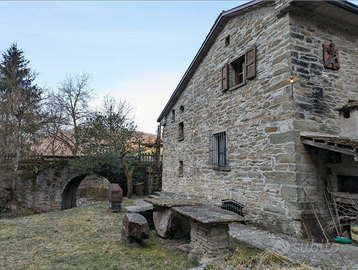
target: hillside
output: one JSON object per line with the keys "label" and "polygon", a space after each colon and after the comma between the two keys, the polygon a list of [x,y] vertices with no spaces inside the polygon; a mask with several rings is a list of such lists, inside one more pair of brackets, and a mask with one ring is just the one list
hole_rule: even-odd
{"label": "hillside", "polygon": [[[55,155],[60,156],[72,156],[71,152],[66,145],[62,143],[59,141],[57,141],[53,143],[51,139],[49,138],[42,138],[38,143],[37,145],[32,147],[32,151],[36,153],[41,153],[44,155],[52,155],[53,153],[52,149],[54,149],[55,153]],[[156,139],[156,135],[148,133],[140,132],[136,132],[143,137],[142,138],[143,143],[154,143]],[[69,134],[70,136],[70,131]]]}

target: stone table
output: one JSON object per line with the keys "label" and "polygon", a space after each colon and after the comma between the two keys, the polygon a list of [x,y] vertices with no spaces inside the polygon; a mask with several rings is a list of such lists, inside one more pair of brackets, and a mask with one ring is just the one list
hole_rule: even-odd
{"label": "stone table", "polygon": [[228,255],[230,253],[229,248],[230,244],[229,227],[229,223],[236,222],[246,222],[245,218],[227,210],[222,209],[218,207],[206,206],[180,206],[176,207],[173,207],[172,210],[184,216],[188,217],[192,220],[190,232],[191,242],[192,248],[200,250],[205,254],[201,262],[210,261],[210,259]]}
{"label": "stone table", "polygon": [[144,201],[153,204],[153,220],[155,228],[159,236],[166,238],[180,238],[185,236],[189,234],[190,230],[190,219],[184,217],[180,215],[176,212],[172,211],[172,207],[179,206],[188,206],[201,205],[197,202],[192,200],[183,199],[181,200],[177,199],[157,198],[145,198]]}
{"label": "stone table", "polygon": [[154,205],[152,206],[157,206],[170,208],[176,206],[190,206],[199,205],[201,204],[197,202],[192,200],[186,199],[178,199],[160,198],[145,198],[144,201],[150,203]]}

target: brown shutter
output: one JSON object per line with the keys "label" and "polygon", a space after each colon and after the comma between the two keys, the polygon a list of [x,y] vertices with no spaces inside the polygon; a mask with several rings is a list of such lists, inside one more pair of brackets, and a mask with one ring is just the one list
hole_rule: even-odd
{"label": "brown shutter", "polygon": [[256,51],[255,47],[253,47],[245,52],[245,58],[246,74],[246,78],[248,79],[256,76]]}
{"label": "brown shutter", "polygon": [[337,70],[340,68],[339,61],[339,50],[337,46],[336,48],[334,43],[329,43],[331,44],[323,44],[323,57],[324,67],[332,69]]}
{"label": "brown shutter", "polygon": [[221,90],[224,91],[228,89],[229,85],[229,68],[228,64],[225,64],[223,68],[222,66],[221,73],[222,77],[221,86]]}

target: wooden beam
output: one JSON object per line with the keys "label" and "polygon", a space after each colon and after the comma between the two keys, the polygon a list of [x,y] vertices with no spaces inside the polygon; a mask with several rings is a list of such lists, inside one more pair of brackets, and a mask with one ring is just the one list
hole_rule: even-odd
{"label": "wooden beam", "polygon": [[355,157],[356,162],[358,159],[358,153],[352,146],[352,149],[343,148],[339,147],[336,143],[334,146],[319,142],[305,139],[302,139],[302,143],[308,145],[324,149],[335,152],[337,152],[341,153]]}

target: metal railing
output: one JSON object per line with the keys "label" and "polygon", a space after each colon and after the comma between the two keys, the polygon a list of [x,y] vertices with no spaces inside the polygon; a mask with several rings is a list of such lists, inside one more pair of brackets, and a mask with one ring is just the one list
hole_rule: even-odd
{"label": "metal railing", "polygon": [[[20,156],[20,158],[19,162],[22,163],[36,163],[41,162],[43,161],[43,157],[42,152],[41,154],[23,155]],[[10,154],[5,154],[3,157],[3,163],[10,163],[15,161],[16,159],[16,153],[8,153]]]}

